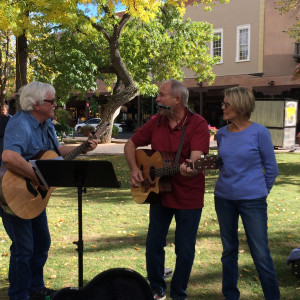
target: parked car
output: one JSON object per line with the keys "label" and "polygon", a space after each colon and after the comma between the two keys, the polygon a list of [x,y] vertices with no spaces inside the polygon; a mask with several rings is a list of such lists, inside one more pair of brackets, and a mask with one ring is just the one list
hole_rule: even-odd
{"label": "parked car", "polygon": [[114,125],[118,127],[119,131],[117,132],[120,132],[118,133],[123,132],[122,124],[118,123],[114,123]]}
{"label": "parked car", "polygon": [[93,118],[85,122],[78,124],[76,124],[74,128],[75,130],[75,132],[81,133],[81,128],[84,126],[93,126],[95,129],[99,124],[101,120],[100,118]]}

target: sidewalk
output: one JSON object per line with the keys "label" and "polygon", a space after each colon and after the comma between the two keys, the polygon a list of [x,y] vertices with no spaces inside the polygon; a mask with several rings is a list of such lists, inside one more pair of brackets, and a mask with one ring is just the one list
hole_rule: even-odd
{"label": "sidewalk", "polygon": [[[132,133],[121,133],[115,139],[113,138],[109,144],[98,144],[97,148],[94,150],[87,153],[86,155],[97,155],[101,154],[106,155],[123,155],[124,153],[124,146],[127,141],[132,135]],[[84,141],[88,138],[84,137],[75,137],[74,140],[78,144],[65,144],[68,145],[79,145],[78,142]],[[216,141],[213,141],[210,145],[210,147],[216,149]],[[149,147],[142,147],[151,149],[150,145]]]}
{"label": "sidewalk", "polygon": [[[110,144],[98,144],[97,148],[94,150],[87,153],[86,155],[100,155],[98,154],[107,155],[123,155],[124,153],[124,146],[128,139],[130,138],[131,134],[120,134],[116,139],[112,139]],[[294,147],[288,148],[281,148],[275,149],[275,153],[290,152],[300,153],[300,148],[298,144],[297,143]],[[214,141],[210,143],[210,147],[211,151],[216,150],[217,150],[217,145],[216,141]],[[87,137],[75,137],[76,142],[81,141],[85,141]],[[150,146],[146,147],[150,149]],[[72,144],[67,144],[70,145],[74,145]],[[80,144],[75,144],[78,145]]]}

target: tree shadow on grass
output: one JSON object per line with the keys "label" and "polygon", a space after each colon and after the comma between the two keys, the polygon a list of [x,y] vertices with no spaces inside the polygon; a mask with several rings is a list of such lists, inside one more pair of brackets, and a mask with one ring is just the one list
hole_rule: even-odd
{"label": "tree shadow on grass", "polygon": [[299,186],[300,170],[300,155],[298,156],[297,154],[298,162],[292,163],[283,163],[279,162],[278,165],[279,171],[279,175],[276,180],[275,185],[290,184],[298,184]]}

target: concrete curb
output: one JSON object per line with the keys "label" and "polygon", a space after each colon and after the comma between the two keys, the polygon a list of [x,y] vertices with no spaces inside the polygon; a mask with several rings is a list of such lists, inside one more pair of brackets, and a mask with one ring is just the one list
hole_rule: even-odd
{"label": "concrete curb", "polygon": [[[124,153],[124,146],[128,139],[112,139],[112,143],[102,144],[98,144],[97,148],[94,150],[87,153],[86,155],[90,156],[91,155],[100,155],[98,154],[107,155],[123,155]],[[275,149],[275,153],[291,152],[300,153],[300,148],[298,144],[293,147],[289,148],[281,148]],[[73,139],[76,141],[74,144],[65,144],[68,145],[79,146],[78,142],[82,142],[86,140],[86,137],[77,137]],[[214,141],[210,143],[210,150],[217,150],[217,145],[216,141]],[[150,145],[149,147],[144,147],[151,149]]]}

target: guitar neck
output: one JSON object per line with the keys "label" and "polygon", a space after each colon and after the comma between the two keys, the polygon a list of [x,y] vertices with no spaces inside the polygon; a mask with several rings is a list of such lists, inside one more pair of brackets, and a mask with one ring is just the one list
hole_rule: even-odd
{"label": "guitar neck", "polygon": [[155,169],[155,175],[156,177],[169,176],[174,175],[180,171],[180,165],[178,164],[176,165],[174,165],[169,167],[159,168]]}
{"label": "guitar neck", "polygon": [[99,124],[96,128],[96,130],[91,137],[90,137],[80,145],[74,149],[68,154],[65,156],[64,157],[65,160],[73,160],[75,157],[84,152],[85,149],[89,147],[89,141],[93,139],[98,139],[102,136],[107,133],[108,128],[110,124],[111,123],[107,123],[101,126]]}
{"label": "guitar neck", "polygon": [[84,152],[84,151],[88,146],[89,145],[88,140],[84,142],[79,146],[77,147],[68,154],[65,157],[64,155],[64,160],[73,160],[75,157]]}
{"label": "guitar neck", "polygon": [[[203,171],[213,169],[218,169],[219,166],[221,162],[220,158],[216,155],[206,155],[208,156],[203,156],[202,158],[197,160],[193,162],[186,163],[188,167],[194,169]],[[159,168],[155,169],[155,176],[157,177],[174,175],[180,171],[180,166],[179,164],[175,164],[172,166],[165,167],[163,168]]]}

